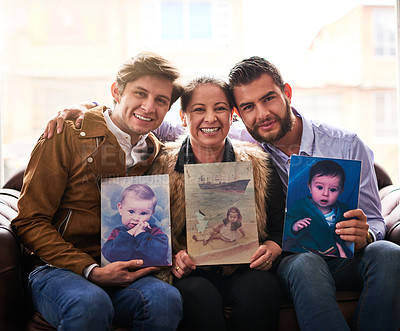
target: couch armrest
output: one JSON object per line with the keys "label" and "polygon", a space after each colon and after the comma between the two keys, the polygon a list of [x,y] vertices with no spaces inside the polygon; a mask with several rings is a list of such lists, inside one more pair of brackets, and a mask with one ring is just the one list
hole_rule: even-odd
{"label": "couch armrest", "polygon": [[26,168],[24,168],[19,170],[4,184],[3,188],[11,189],[19,191],[21,191],[25,169]]}
{"label": "couch armrest", "polygon": [[21,279],[21,270],[20,266],[21,260],[21,249],[20,245],[12,231],[10,225],[7,226],[3,221],[0,221],[0,330],[21,330],[24,322],[25,303],[24,298]]}
{"label": "couch armrest", "polygon": [[381,199],[382,207],[382,214],[384,218],[386,224],[387,230],[386,239],[396,243],[400,245],[400,187],[395,185],[389,185],[380,190],[379,193]]}
{"label": "couch armrest", "polygon": [[11,227],[11,220],[17,215],[17,200],[19,195],[18,191],[10,189],[0,189],[0,330],[21,330],[25,320],[24,316],[26,304],[24,298],[24,293],[21,280],[21,246]]}

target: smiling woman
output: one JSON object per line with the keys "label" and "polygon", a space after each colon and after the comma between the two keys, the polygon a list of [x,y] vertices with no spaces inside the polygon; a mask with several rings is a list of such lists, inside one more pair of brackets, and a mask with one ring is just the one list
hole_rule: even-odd
{"label": "smiling woman", "polygon": [[[188,92],[184,92],[181,97],[182,103],[181,113],[183,126],[188,128],[190,139],[196,162],[200,163],[221,162],[223,158],[223,153],[225,146],[225,141],[232,123],[232,112],[233,104],[231,96],[226,94],[223,89],[228,87],[217,80],[209,78],[204,77],[193,80],[188,86]],[[217,85],[220,82],[221,86]]]}
{"label": "smiling woman", "polygon": [[[184,300],[184,316],[181,324],[184,330],[215,330],[238,329],[265,330],[265,320],[271,329],[277,329],[280,304],[280,288],[273,271],[274,263],[281,251],[284,205],[283,193],[278,175],[270,163],[268,156],[258,145],[230,140],[227,136],[232,122],[233,101],[231,92],[224,81],[211,77],[200,77],[192,80],[184,88],[181,98],[181,115],[183,124],[188,130],[188,137],[182,142],[166,143],[165,147],[149,171],[152,174],[170,174],[171,224],[173,248],[173,283],[179,290]],[[251,161],[253,165],[254,177],[258,179],[255,184],[257,226],[259,235],[257,248],[248,264],[242,265],[203,267],[196,267],[186,250],[187,243],[185,205],[184,164],[223,162],[235,161]],[[226,322],[223,317],[223,303],[234,307],[232,314]]]}

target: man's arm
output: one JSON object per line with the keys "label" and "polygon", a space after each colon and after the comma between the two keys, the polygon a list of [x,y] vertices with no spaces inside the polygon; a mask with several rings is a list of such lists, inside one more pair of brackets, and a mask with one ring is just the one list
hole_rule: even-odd
{"label": "man's arm", "polygon": [[[62,133],[65,120],[73,120],[76,127],[80,129],[83,118],[85,112],[97,106],[98,104],[94,102],[85,102],[70,106],[61,111],[59,111],[55,117],[49,120],[43,133],[43,138],[51,139],[56,131],[57,134]],[[181,123],[170,122],[165,120],[157,129],[152,131],[161,142],[174,141],[181,135],[187,133]],[[229,132],[229,137],[233,139],[254,142],[254,139],[249,134],[242,123],[240,124],[232,125]]]}
{"label": "man's arm", "polygon": [[362,249],[370,242],[371,235],[375,241],[384,239],[386,231],[385,223],[381,213],[381,203],[378,192],[377,181],[373,165],[373,153],[366,144],[365,145],[357,135],[354,135],[350,144],[345,146],[349,149],[343,151],[343,157],[354,160],[358,160],[362,161],[359,201],[359,208],[354,210],[348,210],[343,216],[349,219],[336,224],[336,234],[340,235],[341,239],[347,241],[354,242],[356,251]]}
{"label": "man's arm", "polygon": [[153,132],[160,141],[165,142],[170,141],[174,141],[181,135],[185,134],[185,128],[179,123],[172,123],[165,120],[164,120],[160,126],[156,129]]}
{"label": "man's arm", "polygon": [[138,279],[158,270],[160,269],[156,267],[140,268],[143,264],[143,260],[130,260],[132,261],[121,262],[117,262],[111,263],[103,267],[94,267],[89,274],[88,279],[94,283],[101,286],[126,286],[130,284]]}
{"label": "man's arm", "polygon": [[[79,129],[81,126],[84,115],[85,112],[97,106],[99,104],[92,102],[85,102],[70,106],[61,111],[58,112],[56,116],[49,120],[49,121],[46,125],[43,135],[44,138],[51,139],[54,135],[54,133],[61,134],[63,130],[65,121],[70,120],[74,121],[75,127]],[[160,141],[165,142],[170,141],[174,141],[181,135],[185,133],[185,128],[179,123],[174,123],[166,121],[163,121],[161,125],[155,130],[153,132]]]}
{"label": "man's arm", "polygon": [[360,185],[359,207],[364,213],[367,218],[367,222],[369,226],[369,230],[373,235],[375,240],[379,240],[384,239],[386,231],[385,223],[381,211],[381,202],[379,196],[376,176],[373,164],[373,153],[356,135],[351,149],[349,152],[349,158],[362,161],[362,165]]}
{"label": "man's arm", "polygon": [[60,205],[62,198],[66,191],[69,176],[74,172],[69,166],[71,160],[81,155],[76,151],[72,151],[67,148],[60,148],[61,145],[69,147],[73,145],[66,137],[68,135],[58,135],[50,141],[41,138],[35,147],[25,173],[24,183],[18,204],[19,213],[12,223],[14,230],[23,244],[45,262],[57,267],[69,269],[79,274],[87,276],[84,272],[88,268],[88,279],[100,285],[127,285],[139,278],[159,269],[156,268],[141,268],[143,261],[139,260],[112,263],[102,268],[96,265],[96,261],[92,257],[65,240],[59,232],[53,225],[53,217]]}
{"label": "man's arm", "polygon": [[80,103],[69,107],[64,109],[63,111],[59,111],[55,117],[49,120],[43,133],[43,138],[51,139],[53,137],[55,130],[58,135],[62,133],[65,120],[74,120],[75,127],[79,129],[81,126],[84,115],[85,112],[97,106],[99,104],[92,102],[83,102],[85,103]]}
{"label": "man's arm", "polygon": [[[41,138],[37,143],[25,172],[24,183],[18,203],[19,214],[12,222],[12,226],[24,245],[47,263],[61,267],[68,267],[73,270],[95,263],[94,259],[80,250],[75,248],[71,243],[65,241],[53,224],[53,217],[59,208],[61,200],[66,190],[69,176],[69,165],[72,159],[80,155],[70,150],[71,144],[66,135],[59,135],[50,141]],[[72,265],[65,265],[66,260]],[[68,255],[68,259],[64,258]]]}

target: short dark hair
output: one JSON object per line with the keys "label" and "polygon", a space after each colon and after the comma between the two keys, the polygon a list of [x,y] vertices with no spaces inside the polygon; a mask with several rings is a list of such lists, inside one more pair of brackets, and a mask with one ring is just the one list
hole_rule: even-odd
{"label": "short dark hair", "polygon": [[282,76],[278,68],[274,65],[265,59],[258,56],[253,56],[236,63],[234,67],[230,70],[229,75],[229,85],[232,91],[234,87],[250,83],[257,79],[264,74],[268,74],[273,80],[275,84],[279,87],[283,93],[285,84],[283,80]]}
{"label": "short dark hair", "polygon": [[195,89],[201,85],[207,84],[211,84],[221,88],[223,91],[228,101],[229,108],[232,109],[234,106],[234,102],[232,92],[229,87],[227,83],[222,79],[210,76],[199,76],[189,81],[183,88],[180,101],[181,103],[181,108],[183,112],[185,112],[195,90]]}
{"label": "short dark hair", "polygon": [[118,85],[118,92],[122,95],[128,82],[134,81],[146,75],[151,75],[163,77],[171,82],[173,86],[173,91],[172,91],[170,107],[180,96],[182,92],[182,85],[177,81],[180,77],[180,74],[178,70],[172,63],[156,53],[150,52],[142,52],[123,63],[116,76],[116,81]]}
{"label": "short dark hair", "polygon": [[132,184],[124,189],[121,195],[121,201],[120,201],[122,204],[125,199],[130,193],[134,194],[137,199],[141,200],[153,200],[153,210],[154,210],[157,203],[157,199],[155,194],[154,192],[148,185],[144,184]]}
{"label": "short dark hair", "polygon": [[309,179],[308,183],[311,184],[312,179],[316,176],[318,177],[325,176],[329,176],[333,177],[337,176],[340,177],[340,186],[342,189],[345,181],[345,173],[342,167],[337,163],[331,160],[323,160],[318,162],[317,162],[310,168]]}
{"label": "short dark hair", "polygon": [[231,224],[231,230],[234,231],[240,228],[242,225],[241,220],[242,222],[242,216],[240,210],[236,207],[232,206],[234,207],[230,207],[227,212],[227,216],[223,221],[223,222],[226,226],[229,222],[228,218],[230,213],[236,213],[238,216],[238,221],[234,223]]}

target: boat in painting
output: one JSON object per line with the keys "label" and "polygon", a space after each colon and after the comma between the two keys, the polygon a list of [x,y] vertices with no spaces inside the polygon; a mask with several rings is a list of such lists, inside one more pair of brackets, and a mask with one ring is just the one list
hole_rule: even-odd
{"label": "boat in painting", "polygon": [[243,180],[238,180],[227,182],[217,182],[211,183],[213,182],[200,183],[198,184],[201,190],[209,190],[223,192],[227,192],[244,193],[250,180],[251,179],[241,179]]}

